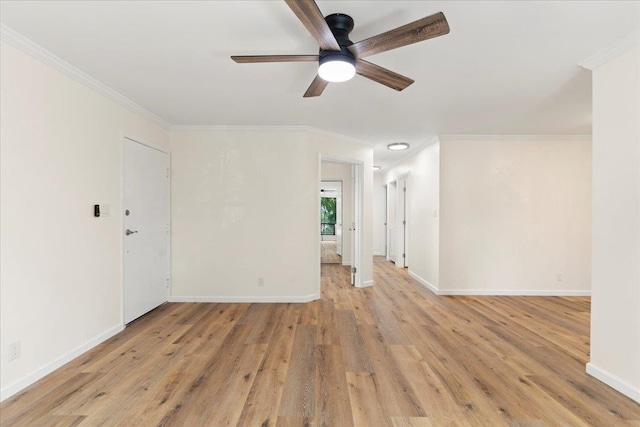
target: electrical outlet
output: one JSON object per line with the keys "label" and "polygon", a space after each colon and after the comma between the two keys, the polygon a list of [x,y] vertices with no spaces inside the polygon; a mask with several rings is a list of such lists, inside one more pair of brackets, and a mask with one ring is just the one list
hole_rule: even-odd
{"label": "electrical outlet", "polygon": [[556,281],[561,282],[563,281],[563,277],[562,273],[557,273],[556,276]]}
{"label": "electrical outlet", "polygon": [[21,354],[20,341],[17,341],[10,344],[9,349],[8,361],[10,362],[20,357]]}
{"label": "electrical outlet", "polygon": [[262,287],[263,285],[264,287],[264,279],[262,277],[258,277],[257,281],[257,285]]}

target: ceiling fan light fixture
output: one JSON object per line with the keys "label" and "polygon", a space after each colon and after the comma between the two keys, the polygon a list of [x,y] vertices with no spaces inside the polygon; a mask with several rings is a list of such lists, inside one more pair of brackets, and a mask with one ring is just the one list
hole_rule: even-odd
{"label": "ceiling fan light fixture", "polygon": [[410,146],[408,143],[404,142],[400,142],[396,143],[392,143],[387,145],[387,148],[390,150],[405,150],[409,148]]}
{"label": "ceiling fan light fixture", "polygon": [[355,64],[355,60],[347,55],[344,55],[339,52],[337,54],[329,55],[320,58],[319,62],[318,75],[324,80],[330,82],[344,82],[349,80],[354,77],[356,73]]}

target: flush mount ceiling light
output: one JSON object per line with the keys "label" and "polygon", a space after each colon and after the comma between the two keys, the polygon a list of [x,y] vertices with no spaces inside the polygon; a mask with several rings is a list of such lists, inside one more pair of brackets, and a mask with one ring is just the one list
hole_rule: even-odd
{"label": "flush mount ceiling light", "polygon": [[379,166],[373,166],[373,170],[376,171],[381,170],[381,167]]}
{"label": "flush mount ceiling light", "polygon": [[400,143],[392,143],[387,145],[387,148],[390,150],[405,150],[409,148],[411,146],[407,143],[403,142],[398,142]]}

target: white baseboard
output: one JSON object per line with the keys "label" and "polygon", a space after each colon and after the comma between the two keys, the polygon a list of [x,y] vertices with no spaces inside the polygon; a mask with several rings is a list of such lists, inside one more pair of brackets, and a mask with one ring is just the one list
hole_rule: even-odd
{"label": "white baseboard", "polygon": [[456,296],[454,295],[467,296],[591,296],[591,290],[514,290],[492,289],[439,289],[437,293],[439,295],[443,295]]}
{"label": "white baseboard", "polygon": [[280,296],[200,296],[169,296],[169,302],[188,303],[198,302],[199,303],[305,303],[320,299],[320,293],[300,297]]}
{"label": "white baseboard", "polygon": [[77,357],[122,331],[125,327],[122,325],[117,325],[98,335],[88,340],[88,341],[56,359],[40,367],[31,373],[15,381],[0,389],[0,402],[14,395]]}
{"label": "white baseboard", "polygon": [[372,255],[375,256],[385,256],[385,254],[381,252],[373,252]]}
{"label": "white baseboard", "polygon": [[438,288],[426,280],[416,274],[413,271],[409,270],[408,271],[409,276],[413,278],[421,284],[432,292],[438,296],[439,292]]}
{"label": "white baseboard", "polygon": [[374,285],[374,281],[373,280],[369,280],[364,282],[363,282],[361,286],[359,287],[362,288],[369,287]]}
{"label": "white baseboard", "polygon": [[409,276],[417,281],[436,295],[447,296],[453,296],[457,295],[464,296],[591,296],[591,290],[512,290],[490,289],[440,289],[410,270],[408,272]]}
{"label": "white baseboard", "polygon": [[640,388],[631,384],[600,368],[599,368],[589,361],[586,366],[586,372],[590,375],[599,380],[623,394],[639,403],[640,403]]}

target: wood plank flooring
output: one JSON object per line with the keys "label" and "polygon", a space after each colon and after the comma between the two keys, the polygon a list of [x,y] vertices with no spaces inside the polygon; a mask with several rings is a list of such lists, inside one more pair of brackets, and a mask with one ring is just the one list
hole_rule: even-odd
{"label": "wood plank flooring", "polygon": [[375,287],[357,290],[349,285],[348,268],[337,265],[322,265],[322,299],[308,304],[165,304],[129,326],[126,330],[1,404],[0,425],[5,426],[334,426],[513,426],[640,426],[640,406],[584,373],[589,351],[589,297],[436,297],[383,258],[375,257]]}
{"label": "wood plank flooring", "polygon": [[337,241],[321,241],[321,263],[324,264],[329,263],[333,263],[342,264],[342,256],[337,253]]}

